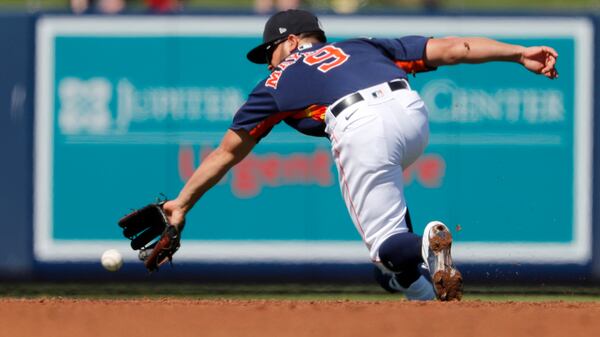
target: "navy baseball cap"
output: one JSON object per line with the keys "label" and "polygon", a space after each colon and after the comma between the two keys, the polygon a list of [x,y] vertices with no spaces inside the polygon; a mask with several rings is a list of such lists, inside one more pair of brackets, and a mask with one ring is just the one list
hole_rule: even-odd
{"label": "navy baseball cap", "polygon": [[251,62],[259,64],[267,64],[267,50],[273,47],[273,43],[286,37],[292,34],[297,35],[302,33],[315,32],[319,32],[325,35],[324,31],[320,28],[319,21],[316,16],[309,12],[302,10],[291,9],[279,12],[270,17],[265,26],[263,34],[263,43],[248,52],[247,57]]}

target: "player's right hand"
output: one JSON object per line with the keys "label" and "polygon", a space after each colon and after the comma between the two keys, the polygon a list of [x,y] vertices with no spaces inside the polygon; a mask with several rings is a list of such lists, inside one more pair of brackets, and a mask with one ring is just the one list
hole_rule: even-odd
{"label": "player's right hand", "polygon": [[556,67],[556,62],[558,54],[553,48],[545,46],[537,46],[533,47],[529,47],[524,50],[521,57],[521,62],[525,68],[535,73],[543,75],[551,79],[558,78],[558,73]]}

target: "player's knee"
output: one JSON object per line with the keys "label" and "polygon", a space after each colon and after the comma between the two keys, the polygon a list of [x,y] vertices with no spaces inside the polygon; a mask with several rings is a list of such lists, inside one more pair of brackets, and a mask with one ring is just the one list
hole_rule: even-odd
{"label": "player's knee", "polygon": [[406,289],[421,276],[419,265],[423,262],[421,254],[421,245],[422,247],[421,237],[410,232],[393,235],[385,240],[379,249],[379,256],[381,264],[392,273],[383,273],[380,275],[376,275],[376,281],[386,290],[394,289],[394,282]]}
{"label": "player's knee", "polygon": [[400,273],[406,270],[412,270],[419,264],[423,262],[421,254],[421,237],[412,233],[408,232],[394,235],[386,239],[379,249],[379,257],[382,264],[391,271],[396,273]]}

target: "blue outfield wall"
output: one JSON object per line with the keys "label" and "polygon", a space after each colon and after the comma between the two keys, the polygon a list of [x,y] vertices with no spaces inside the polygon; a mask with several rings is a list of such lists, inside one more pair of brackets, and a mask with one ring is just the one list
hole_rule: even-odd
{"label": "blue outfield wall", "polygon": [[0,168],[0,213],[2,217],[0,223],[0,278],[16,279],[29,277],[32,273],[33,260],[32,243],[32,206],[33,184],[32,178],[33,154],[32,150],[33,138],[33,71],[34,49],[33,39],[35,19],[29,15],[12,15],[0,14],[0,45],[2,49],[0,56],[0,153],[2,157]]}
{"label": "blue outfield wall", "polygon": [[595,28],[594,45],[595,55],[593,59],[597,61],[594,65],[594,114],[595,118],[594,125],[594,150],[593,148],[594,158],[593,164],[594,170],[593,179],[594,183],[593,196],[593,221],[594,225],[593,230],[593,250],[592,277],[597,280],[600,280],[600,125],[599,121],[600,111],[600,66],[597,62],[600,58],[600,34],[598,33],[600,25],[600,15],[594,18]]}
{"label": "blue outfield wall", "polygon": [[[21,44],[1,60],[7,71],[0,78],[0,102],[10,102],[6,112],[2,106],[2,141],[12,165],[3,165],[2,210],[14,218],[0,224],[12,236],[0,238],[0,255],[17,254],[0,263],[5,278],[45,280],[137,280],[147,278],[115,223],[128,209],[150,202],[161,192],[173,197],[207,152],[216,146],[237,107],[256,83],[266,75],[265,70],[245,62],[244,52],[260,40],[264,16],[124,16],[118,17],[26,16],[0,17],[0,27],[16,34],[1,37],[4,44],[17,37]],[[451,35],[485,35],[512,43],[553,45],[559,52],[560,80],[549,81],[510,64],[448,67],[412,78],[411,85],[420,92],[430,109],[432,140],[422,159],[405,172],[408,201],[418,233],[430,219],[441,218],[455,230],[455,255],[468,281],[586,281],[600,278],[600,257],[597,202],[598,184],[591,179],[598,170],[598,130],[592,118],[598,110],[595,60],[599,43],[594,31],[599,21],[588,17],[468,16],[337,17],[323,15],[322,20],[331,41],[354,36]],[[220,281],[234,279],[252,281],[341,281],[364,282],[371,279],[372,267],[343,205],[326,140],[301,137],[282,124],[258,145],[254,152],[204,198],[191,213],[175,268],[158,274],[153,279]],[[115,247],[125,253],[126,266],[116,274],[106,273],[97,263],[102,250]],[[220,51],[216,68],[214,50]],[[36,99],[34,121],[32,99]]]}

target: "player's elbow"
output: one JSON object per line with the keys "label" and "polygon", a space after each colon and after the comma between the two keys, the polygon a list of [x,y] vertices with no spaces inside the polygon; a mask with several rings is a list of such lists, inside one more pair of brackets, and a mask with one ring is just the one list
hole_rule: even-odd
{"label": "player's elbow", "polygon": [[457,37],[448,37],[431,40],[427,47],[428,58],[430,64],[436,66],[451,65],[460,63],[468,58],[470,51],[470,45],[466,39]]}
{"label": "player's elbow", "polygon": [[450,38],[447,45],[445,57],[444,57],[446,64],[457,64],[463,62],[461,61],[467,60],[471,49],[469,43],[465,39],[459,38]]}
{"label": "player's elbow", "polygon": [[214,161],[215,165],[218,169],[218,171],[227,171],[237,164],[241,159],[231,149],[221,146],[219,146],[206,158]]}

